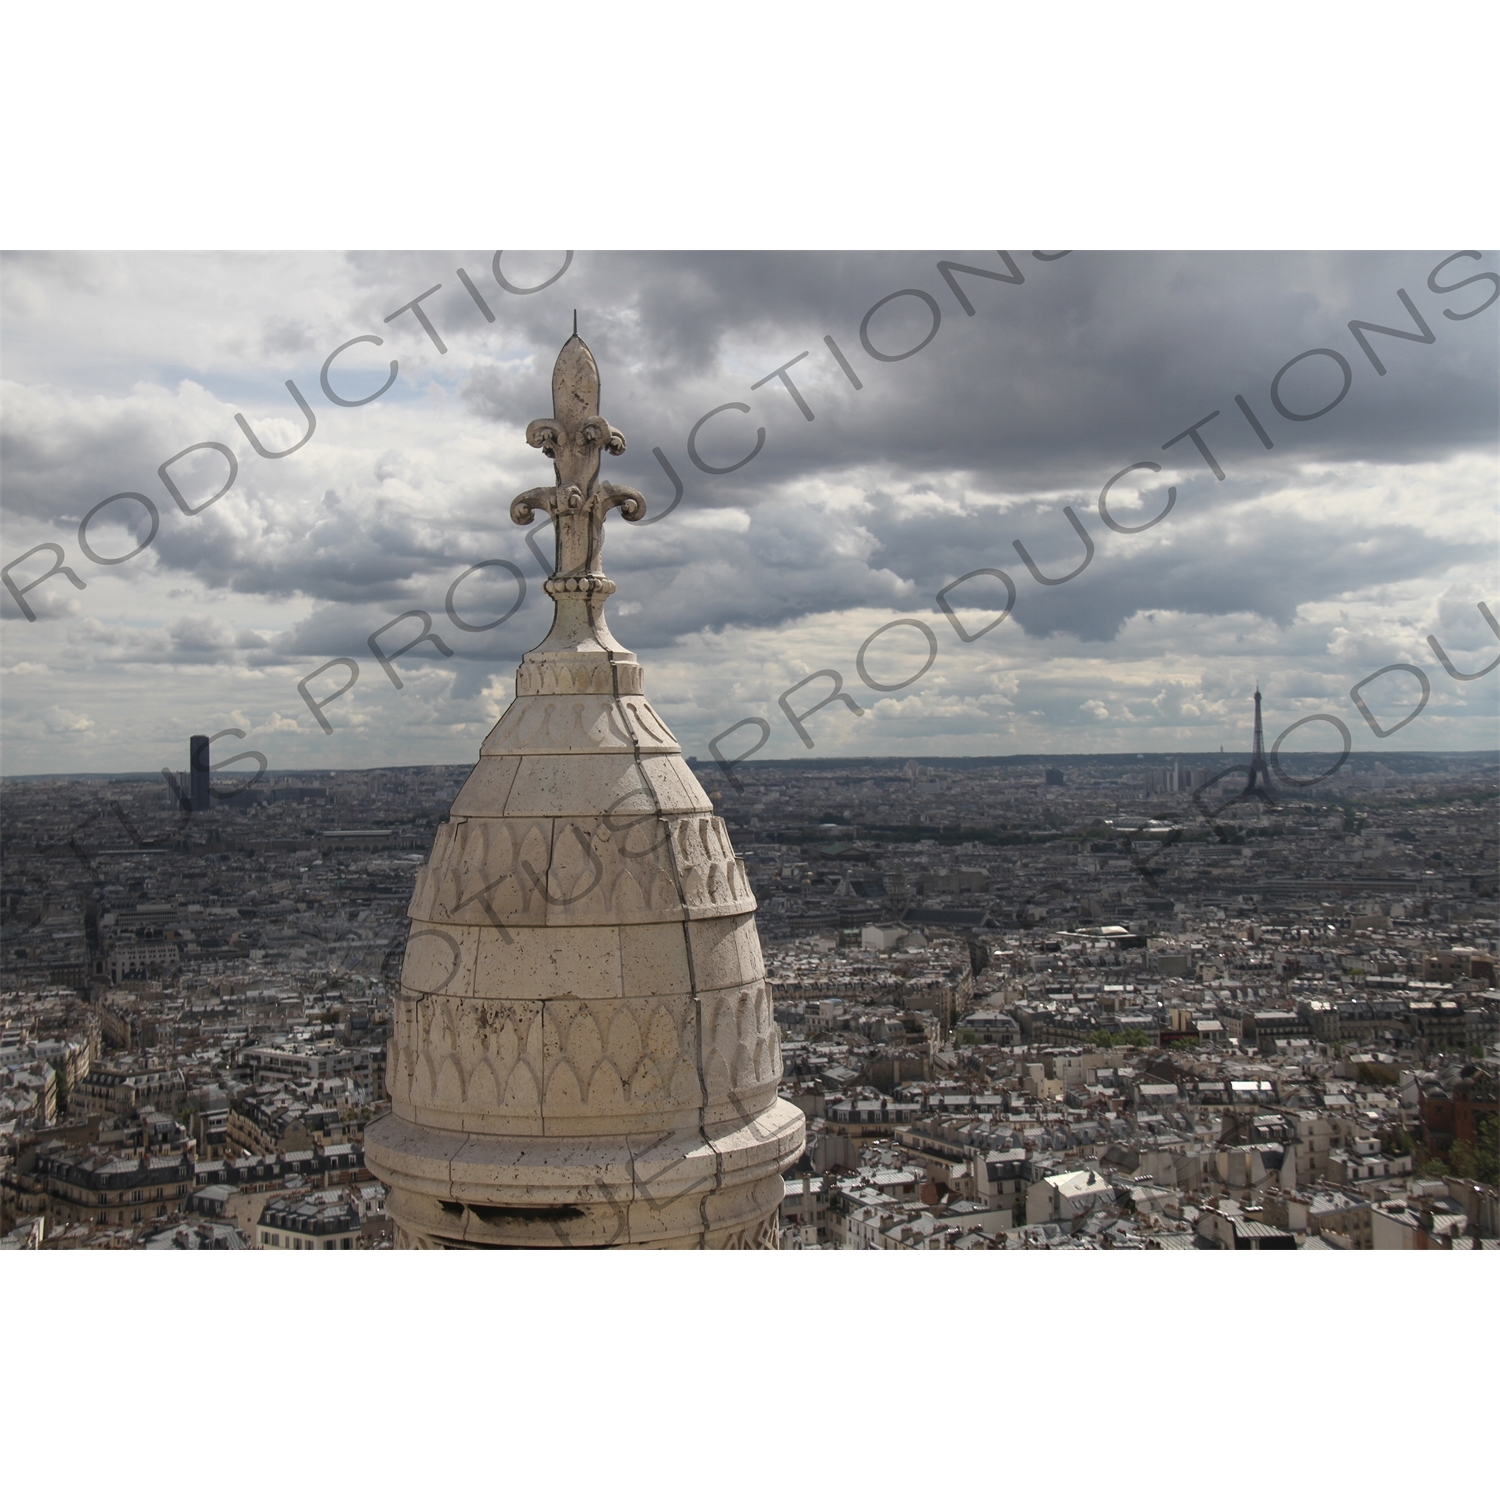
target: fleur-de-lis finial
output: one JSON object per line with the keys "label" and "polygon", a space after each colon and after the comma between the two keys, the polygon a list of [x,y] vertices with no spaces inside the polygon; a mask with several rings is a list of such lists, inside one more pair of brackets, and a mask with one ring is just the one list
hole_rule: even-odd
{"label": "fleur-de-lis finial", "polygon": [[552,374],[554,416],[530,422],[525,441],[554,460],[556,486],[528,490],[511,502],[511,520],[529,526],[540,508],[554,517],[557,561],[545,588],[555,599],[563,595],[606,596],[615,588],[602,572],[603,517],[616,506],[627,521],[640,521],[646,513],[646,500],[636,489],[598,481],[603,452],[618,456],[626,451],[625,437],[599,414],[599,372],[589,349],[576,330],[560,351]]}

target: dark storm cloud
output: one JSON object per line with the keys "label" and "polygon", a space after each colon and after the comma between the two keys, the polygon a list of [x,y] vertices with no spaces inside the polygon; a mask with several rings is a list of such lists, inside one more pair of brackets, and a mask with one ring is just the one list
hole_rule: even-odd
{"label": "dark storm cloud", "polygon": [[[651,615],[669,630],[734,621],[787,619],[816,604],[893,603],[896,579],[928,579],[973,545],[972,527],[943,516],[911,527],[872,493],[865,557],[851,556],[847,527],[765,513],[779,490],[827,477],[895,489],[922,484],[1017,495],[1061,489],[1087,497],[1120,465],[1145,458],[1199,474],[1197,504],[1215,504],[1207,466],[1188,440],[1161,445],[1217,408],[1201,435],[1222,467],[1267,469],[1267,454],[1232,400],[1243,392],[1276,444],[1271,470],[1314,462],[1431,460],[1492,439],[1496,344],[1473,324],[1442,318],[1482,302],[1487,283],[1439,296],[1425,282],[1442,255],[1074,254],[1056,262],[984,251],[917,254],[578,254],[559,283],[537,297],[502,293],[480,255],[348,256],[351,287],[340,330],[377,327],[388,344],[369,358],[400,357],[406,382],[456,385],[476,419],[518,427],[547,409],[549,360],[577,304],[605,376],[604,412],[631,437],[631,452],[611,473],[646,490],[661,511],[674,487],[651,453],[659,446],[687,490],[682,506],[646,544],[633,540],[614,550],[626,570],[667,547],[701,579],[733,567],[745,588],[677,591],[682,607]],[[235,502],[162,530],[155,563],[243,593],[335,599],[406,599],[422,574],[454,556],[443,529],[460,517],[500,542],[507,496],[493,474],[442,485],[442,515],[427,520],[385,499],[387,474],[347,474],[345,489],[288,489],[289,475],[245,456]],[[192,430],[214,405],[207,392],[190,413],[89,410],[6,433],[6,508],[65,529],[101,496],[127,486],[160,496],[154,466],[195,439],[233,437],[221,413],[212,432]],[[1270,378],[1294,355],[1317,346],[1340,350],[1354,372],[1349,395],[1317,422],[1290,423],[1271,409]],[[1396,290],[1405,288],[1436,338],[1430,346],[1370,335],[1389,373],[1380,377],[1345,325],[1351,317],[1414,328]],[[685,437],[704,412],[735,399],[753,410],[726,413],[699,436],[700,457],[723,467],[766,430],[763,451],[735,474],[706,475],[690,461]],[[1280,393],[1296,410],[1322,404],[1339,368],[1322,357],[1291,371]],[[758,522],[740,545],[673,522],[726,506],[744,507]],[[306,320],[272,310],[261,315],[257,344],[301,351],[313,336]],[[901,352],[936,328],[928,347],[899,362],[873,360],[860,341],[866,311],[903,288],[926,293],[891,300],[865,331],[874,347]],[[411,313],[386,326],[390,312],[434,284],[441,289],[421,304],[450,350],[442,357]],[[501,264],[522,285],[552,275],[562,259],[536,253]],[[750,387],[805,349],[789,373],[816,417],[809,423],[781,381]],[[460,260],[498,318],[493,331],[453,271]],[[483,338],[507,360],[460,364],[458,346]],[[855,392],[822,340],[832,335],[864,384]],[[274,519],[254,508],[270,484],[283,503]],[[1025,277],[1021,286],[991,281],[959,266]],[[1477,268],[1459,260],[1442,273],[1445,287]],[[360,414],[378,443],[379,409]],[[507,469],[547,471],[507,453]]]}
{"label": "dark storm cloud", "polygon": [[[1064,630],[1085,640],[1111,640],[1131,614],[1147,609],[1209,614],[1254,613],[1287,627],[1305,602],[1335,598],[1352,589],[1438,573],[1466,555],[1467,546],[1428,535],[1413,525],[1383,522],[1377,515],[1354,528],[1344,516],[1321,514],[1315,491],[1298,510],[1256,505],[1261,487],[1224,485],[1229,494],[1214,494],[1210,482],[1183,489],[1167,519],[1140,537],[1115,538],[1101,522],[1092,496],[1072,495],[1070,504],[1095,545],[1094,558],[1082,574],[1067,584],[1037,586],[1013,544],[1019,538],[1044,576],[1061,578],[1082,562],[1086,551],[1065,518],[1063,502],[1027,503],[998,515],[994,511],[926,517],[884,502],[867,524],[881,539],[870,561],[925,586],[925,593],[980,566],[1003,570],[1017,583],[1016,623],[1039,638]],[[984,581],[954,595],[954,607],[970,599],[981,607],[993,590],[997,608],[1003,605],[1002,586]]]}
{"label": "dark storm cloud", "polygon": [[[1003,519],[891,505],[888,492],[921,484],[960,501],[970,491],[1064,491],[1102,546],[1085,601],[1046,590],[1016,610],[1025,628],[1109,637],[1135,607],[1254,611],[1285,623],[1300,604],[1363,582],[1424,575],[1453,559],[1452,548],[1373,518],[1364,545],[1304,514],[1226,547],[1226,537],[1183,522],[1230,505],[1243,474],[1268,493],[1310,464],[1430,463],[1494,441],[1495,341],[1465,317],[1492,291],[1485,282],[1439,296],[1426,283],[1445,254],[1076,255],[1045,265],[1020,256],[1021,287],[951,272],[976,310],[970,319],[936,266],[940,258],[993,271],[1004,267],[991,252],[944,256],[579,256],[571,296],[600,306],[593,344],[606,371],[606,412],[636,440],[620,469],[651,495],[669,498],[669,481],[642,450],[660,444],[688,490],[682,507],[648,543],[615,535],[612,564],[626,576],[648,567],[644,640],[652,643],[700,623],[780,622],[810,608],[900,603],[900,580],[927,586],[967,571],[974,557],[1025,577],[1011,541],[1022,536],[1038,560],[1079,556],[1058,502],[1022,503]],[[1173,560],[1137,547],[1134,580],[1112,587],[1132,570],[1103,557],[1120,547],[1092,514],[1102,482],[1124,464],[1143,459],[1182,471]],[[861,558],[830,557],[824,520],[787,521],[770,500],[780,489],[831,475],[868,485],[869,512],[858,521],[873,543]],[[858,339],[864,311],[903,286],[927,291],[940,309],[941,323],[929,347],[895,364],[871,360]],[[1323,418],[1291,422],[1273,408],[1272,377],[1300,353],[1333,348],[1350,366],[1349,393]],[[525,372],[471,371],[465,401],[485,418],[519,423],[540,410],[543,368]],[[1339,394],[1344,374],[1335,360],[1317,355],[1292,366],[1275,392],[1288,411],[1311,412]],[[750,414],[727,413],[701,442],[714,464],[733,463],[765,428],[763,451],[734,475],[705,476],[687,460],[685,434],[704,412],[733,398],[753,406]],[[871,326],[872,342],[898,351],[918,341],[934,320],[919,298],[905,298]],[[715,534],[713,559],[675,518],[733,504],[753,517],[744,535]],[[1396,293],[1404,289],[1434,339],[1430,345],[1367,332],[1383,376],[1346,325],[1353,319],[1424,334]],[[753,393],[752,382],[806,348],[810,354],[789,372],[816,415],[809,424],[778,381]],[[1229,479],[1222,486],[1189,438],[1162,446],[1216,410],[1199,435]],[[865,383],[856,393],[821,340],[830,331]],[[1459,259],[1436,277],[1447,288],[1484,267]],[[1276,447],[1269,452],[1234,402],[1242,394]],[[540,306],[527,310],[529,328],[542,343],[549,323]],[[730,359],[745,367],[738,383],[723,368]]]}
{"label": "dark storm cloud", "polygon": [[[708,408],[730,399],[746,400],[768,433],[764,453],[733,477],[691,476],[693,488],[712,503],[740,499],[787,478],[869,462],[964,471],[1011,489],[1080,483],[1093,470],[1157,454],[1160,444],[1217,407],[1223,414],[1204,436],[1227,457],[1262,454],[1259,441],[1231,404],[1243,392],[1289,460],[1427,458],[1493,440],[1495,345],[1479,324],[1444,319],[1443,310],[1469,311],[1491,292],[1486,283],[1438,296],[1425,282],[1445,254],[1075,254],[1047,265],[1018,254],[1021,287],[951,273],[976,310],[969,318],[936,266],[945,259],[991,271],[1005,269],[992,251],[941,255],[579,255],[569,296],[599,303],[599,327],[585,330],[605,372],[605,406],[647,438],[638,455],[659,443],[681,456],[686,432]],[[1288,423],[1270,405],[1271,378],[1292,357],[1318,346],[1337,348],[1354,367],[1354,386],[1340,408],[1314,423]],[[883,296],[904,288],[926,291],[937,302],[942,323],[928,348],[894,364],[872,360],[859,343],[860,320]],[[470,376],[469,401],[485,415],[524,423],[546,386],[534,380]],[[1346,326],[1351,318],[1413,330],[1397,289],[1405,289],[1436,337],[1431,347],[1368,335],[1389,373],[1380,377]],[[911,297],[879,313],[870,333],[896,352],[914,342],[931,322],[926,308]],[[807,392],[817,420],[808,424],[778,383],[751,394],[750,384],[805,349],[809,357],[789,373]],[[539,304],[519,311],[542,359],[569,329]],[[865,384],[854,392],[821,340],[832,333]],[[1285,377],[1311,397],[1328,373],[1316,362]],[[1439,279],[1450,286],[1484,266],[1458,260]],[[744,365],[742,381],[724,370],[729,360]]]}

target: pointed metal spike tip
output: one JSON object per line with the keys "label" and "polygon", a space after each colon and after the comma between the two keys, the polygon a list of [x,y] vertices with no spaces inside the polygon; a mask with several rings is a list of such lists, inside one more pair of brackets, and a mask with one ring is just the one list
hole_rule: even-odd
{"label": "pointed metal spike tip", "polygon": [[573,309],[573,336],[577,337],[578,333],[577,310]]}

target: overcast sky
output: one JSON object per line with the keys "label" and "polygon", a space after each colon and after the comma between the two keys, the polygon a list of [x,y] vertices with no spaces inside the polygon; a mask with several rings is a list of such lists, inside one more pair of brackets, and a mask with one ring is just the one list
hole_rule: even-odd
{"label": "overcast sky", "polygon": [[[0,562],[54,542],[84,589],[59,574],[23,594],[35,622],[1,589],[3,772],[148,770],[186,764],[188,735],[242,729],[213,752],[262,751],[275,769],[468,761],[512,694],[518,657],[547,633],[543,572],[507,511],[514,493],[552,481],[550,463],[522,439],[527,420],[550,413],[550,369],[574,312],[603,372],[603,411],[630,444],[603,474],[647,493],[647,524],[609,518],[605,546],[614,633],[646,664],[646,692],[692,754],[741,718],[771,724],[763,755],[967,755],[1248,748],[1251,690],[1262,684],[1270,736],[1306,714],[1335,713],[1349,725],[1356,750],[1493,747],[1500,671],[1468,684],[1448,677],[1425,642],[1435,633],[1459,670],[1478,671],[1500,650],[1477,605],[1497,611],[1497,328],[1500,256],[1447,260],[1454,250],[1395,253],[856,253],[600,253],[506,253],[499,272],[525,296],[497,282],[492,251],[352,254],[10,254],[3,259]],[[449,586],[467,567],[506,558],[526,576],[525,603],[498,629],[463,633],[444,614]],[[920,620],[936,638],[936,660],[909,687],[887,692],[861,681],[855,658],[872,631],[894,619]],[[145,495],[160,516],[155,540],[130,561],[105,566],[80,550],[79,521],[120,493]],[[1427,709],[1390,740],[1375,737],[1348,695],[1361,677],[1404,661],[1431,679]],[[1271,381],[1299,353],[1331,349],[1348,365],[1348,392],[1322,416],[1297,421],[1277,410]],[[962,641],[934,596],[973,569],[1000,569],[1015,584],[1013,616],[975,640]],[[157,473],[165,459],[204,442],[230,449],[239,473],[221,499],[187,516]],[[1310,414],[1339,396],[1345,372],[1326,352],[1295,363],[1275,392],[1285,412]],[[451,657],[426,643],[397,661],[398,691],[366,645],[371,632],[408,610],[426,610]],[[868,646],[865,672],[885,686],[917,674],[932,651],[916,627],[899,626]],[[776,699],[821,669],[837,671],[862,717],[837,702],[806,719],[807,751]],[[86,540],[99,557],[121,557],[146,537],[147,508],[123,498],[90,520]],[[515,580],[496,567],[466,578],[454,599],[461,617],[482,625],[515,602]],[[297,682],[338,656],[360,663],[357,685],[327,705],[328,735],[299,696]],[[191,508],[224,484],[226,458],[203,448],[167,471]],[[1417,679],[1395,671],[1364,690],[1379,724],[1393,724],[1418,704]],[[1004,604],[1005,584],[985,574],[951,595],[971,636]],[[1401,290],[1434,336],[1430,343],[1367,335],[1383,376],[1348,327],[1351,318],[1417,332]],[[1177,500],[1158,525],[1123,535],[1100,519],[1099,490],[1115,472],[1147,460],[1109,492],[1112,518],[1136,526]],[[1068,505],[1094,545],[1092,561],[1066,584],[1038,583],[1013,543],[1054,579],[1084,561]],[[286,458],[260,457],[234,418],[275,453],[307,432],[290,380],[317,419],[312,439]],[[351,400],[395,382],[367,405],[337,406],[319,382],[330,352],[364,334],[333,363],[332,389]],[[42,550],[11,571],[21,589],[54,564]],[[1337,745],[1336,731],[1315,723],[1286,747]],[[401,305],[437,286],[422,304],[446,352]],[[1216,411],[1200,432],[1224,478],[1180,432]],[[941,260],[1016,278],[943,277]],[[308,684],[319,699],[348,679],[338,666]],[[793,696],[803,711],[829,694],[826,676]],[[807,351],[788,373],[814,420],[772,371]],[[379,639],[394,651],[417,631],[409,620]],[[1241,395],[1274,445],[1268,450],[1234,402]],[[754,744],[753,727],[723,743],[727,755]],[[861,388],[840,367],[824,338],[836,341]]]}

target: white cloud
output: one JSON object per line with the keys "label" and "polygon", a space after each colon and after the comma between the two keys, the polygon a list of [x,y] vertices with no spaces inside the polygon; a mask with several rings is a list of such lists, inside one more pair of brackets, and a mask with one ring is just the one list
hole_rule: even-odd
{"label": "white cloud", "polygon": [[[506,512],[511,495],[550,476],[521,433],[548,405],[548,370],[576,302],[604,374],[604,411],[631,443],[607,473],[642,488],[660,517],[674,490],[652,450],[660,447],[685,487],[675,512],[642,528],[611,518],[605,539],[618,635],[646,662],[648,691],[691,750],[746,714],[772,723],[766,755],[806,753],[776,701],[801,676],[832,668],[866,714],[831,706],[807,720],[821,755],[1160,748],[1245,740],[1250,689],[1261,680],[1271,721],[1336,711],[1366,736],[1347,689],[1383,664],[1409,660],[1432,678],[1432,702],[1401,739],[1413,748],[1494,742],[1493,692],[1449,679],[1425,644],[1436,633],[1462,670],[1478,670],[1500,647],[1476,606],[1493,595],[1496,365],[1492,313],[1454,325],[1425,290],[1417,298],[1440,335],[1430,348],[1389,341],[1388,376],[1375,379],[1346,335],[1349,316],[1400,322],[1393,287],[1426,285],[1423,256],[1075,256],[1045,267],[1026,258],[1024,287],[973,286],[976,316],[963,316],[927,256],[579,256],[555,291],[517,299],[488,278],[488,253],[408,255],[8,256],[4,284],[4,562],[44,540],[64,547],[86,589],[55,579],[28,594],[35,624],[0,590],[7,770],[55,769],[38,727],[70,738],[70,770],[158,766],[189,733],[239,725],[275,764],[350,765],[467,758],[508,698],[515,663],[547,630],[540,568]],[[1299,349],[1342,341],[1356,362],[1350,397],[1328,418],[1299,426],[1273,415],[1268,377]],[[941,300],[942,329],[922,355],[882,365],[860,348],[862,312],[892,289],[920,284]],[[505,625],[481,635],[453,630],[442,608],[449,584],[474,561],[505,557],[525,573],[527,601]],[[160,516],[154,545],[127,563],[95,566],[78,552],[77,523],[99,500],[127,491],[149,495]],[[922,619],[940,642],[932,669],[899,693],[870,690],[856,672],[860,642],[896,617]],[[974,568],[1003,569],[1016,583],[1015,615],[975,642],[960,641],[933,595]],[[162,460],[200,442],[224,443],[240,466],[233,489],[197,516],[184,516],[156,475]],[[367,636],[397,615],[420,608],[456,656],[422,648],[400,659],[398,693],[369,654]],[[715,440],[731,457],[766,429],[762,454],[732,476],[705,476],[685,452],[693,421],[732,400]],[[323,736],[296,691],[297,681],[338,655],[361,662],[360,682],[328,708],[337,733]],[[362,332],[384,338],[340,357],[340,389],[373,389],[394,357],[402,373],[388,396],[360,409],[330,404],[318,380],[328,350]],[[1163,463],[1111,490],[1111,515],[1135,525],[1178,486],[1173,514],[1149,531],[1121,536],[1098,518],[1098,488],[1127,461]],[[120,555],[144,537],[145,510],[122,500],[89,525],[95,551]],[[878,682],[908,676],[924,658],[913,631],[895,631],[868,649],[866,667]],[[497,569],[464,585],[468,620],[505,612],[515,585]],[[314,438],[286,459],[260,458],[234,420],[242,412],[263,444],[288,447],[306,430],[285,380],[293,379],[317,416]],[[1096,555],[1073,582],[1050,588],[1032,579],[1013,540],[1053,577],[1082,559],[1063,504],[1087,527]],[[954,597],[961,625],[976,632],[1004,598],[998,581],[980,577]],[[225,461],[211,450],[173,466],[190,503],[212,492]],[[429,307],[450,349],[441,356],[408,314],[389,326],[384,315],[437,281]],[[1217,482],[1189,444],[1160,445],[1212,408],[1222,414],[1204,430],[1227,473]],[[802,348],[811,352],[790,371],[816,415],[809,424],[779,382],[749,387]],[[1232,403],[1246,391],[1278,443],[1265,451]],[[453,274],[463,263],[498,315],[487,325]],[[856,392],[822,343],[832,333],[864,381]],[[542,255],[527,270],[541,280],[560,262]]]}

